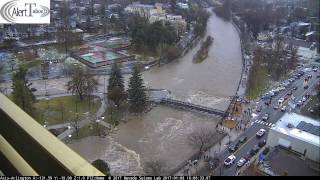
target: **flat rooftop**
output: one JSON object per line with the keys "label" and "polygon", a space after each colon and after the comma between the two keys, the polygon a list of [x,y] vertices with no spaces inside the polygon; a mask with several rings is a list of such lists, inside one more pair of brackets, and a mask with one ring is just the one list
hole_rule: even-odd
{"label": "flat rooftop", "polygon": [[[278,132],[301,140],[317,146],[320,147],[320,139],[319,134],[317,135],[316,136],[315,133],[308,132],[303,130],[302,131],[301,124],[307,124],[312,127],[313,130],[317,128],[319,133],[319,130],[320,122],[311,118],[294,113],[285,113],[276,123],[276,124],[270,129]],[[291,124],[292,126],[290,129],[287,124]]]}
{"label": "flat rooftop", "polygon": [[288,176],[318,176],[320,175],[319,168],[320,170],[319,163],[308,160],[304,160],[300,158],[300,157],[293,153],[291,153],[287,150],[280,148],[275,148],[270,152],[266,158],[265,162],[271,166],[271,171],[278,175],[284,175],[286,171]]}

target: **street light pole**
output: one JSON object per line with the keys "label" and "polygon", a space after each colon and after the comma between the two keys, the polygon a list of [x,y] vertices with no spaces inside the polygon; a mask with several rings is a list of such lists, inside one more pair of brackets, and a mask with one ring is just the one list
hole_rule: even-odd
{"label": "street light pole", "polygon": [[104,94],[106,94],[106,78],[104,74]]}

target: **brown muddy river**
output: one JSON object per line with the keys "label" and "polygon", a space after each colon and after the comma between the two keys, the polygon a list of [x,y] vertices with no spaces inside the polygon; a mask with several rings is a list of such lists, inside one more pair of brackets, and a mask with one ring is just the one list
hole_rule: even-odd
{"label": "brown muddy river", "polygon": [[[191,132],[199,130],[202,127],[215,127],[218,120],[217,118],[175,109],[163,106],[157,106],[148,113],[139,117],[130,117],[131,120],[118,126],[118,130],[110,137],[103,139],[94,137],[90,137],[73,143],[69,145],[87,159],[91,161],[99,157],[106,160],[110,165],[112,175],[141,175],[143,171],[142,167],[144,162],[151,158],[156,159],[160,159],[166,162],[168,168],[172,169],[188,158],[195,151],[186,142],[187,137]],[[199,44],[184,56],[172,63],[158,67],[144,73],[143,76],[147,87],[166,89],[170,90],[175,98],[203,105],[221,109],[226,109],[230,96],[234,95],[240,78],[241,68],[241,57],[240,40],[236,30],[231,23],[223,21],[214,14],[209,19],[207,30],[207,35],[210,35],[215,39],[210,49],[208,58],[201,63],[195,64],[191,61],[194,55],[200,47]]]}

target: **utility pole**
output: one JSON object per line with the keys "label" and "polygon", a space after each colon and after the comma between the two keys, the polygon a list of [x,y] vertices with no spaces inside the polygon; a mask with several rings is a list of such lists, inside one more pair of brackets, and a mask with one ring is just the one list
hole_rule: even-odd
{"label": "utility pole", "polygon": [[48,94],[47,89],[47,84],[46,82],[48,78],[49,72],[49,63],[45,61],[46,62],[41,63],[41,69],[42,79],[44,80],[45,92],[45,96],[49,95]]}

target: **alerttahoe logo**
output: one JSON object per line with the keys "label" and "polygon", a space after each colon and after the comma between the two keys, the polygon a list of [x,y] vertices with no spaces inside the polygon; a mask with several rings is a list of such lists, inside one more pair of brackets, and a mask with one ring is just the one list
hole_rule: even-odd
{"label": "alerttahoe logo", "polygon": [[0,24],[49,24],[50,22],[50,0],[0,0]]}

